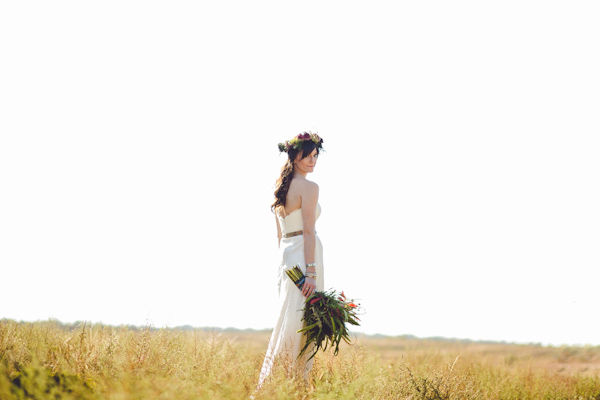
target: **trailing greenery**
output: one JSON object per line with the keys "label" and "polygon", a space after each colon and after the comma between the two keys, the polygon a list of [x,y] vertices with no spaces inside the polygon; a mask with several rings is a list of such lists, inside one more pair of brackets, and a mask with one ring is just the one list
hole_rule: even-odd
{"label": "trailing greenery", "polygon": [[351,344],[350,333],[346,325],[347,323],[358,326],[357,305],[351,301],[347,301],[343,293],[339,295],[333,290],[330,291],[316,292],[307,297],[304,307],[303,320],[306,326],[298,332],[303,333],[306,337],[305,343],[300,353],[299,357],[303,355],[312,345],[313,351],[309,360],[315,356],[321,348],[324,352],[330,344],[334,355],[338,355],[341,340],[344,340],[347,344]]}
{"label": "trailing greenery", "polygon": [[[341,340],[344,340],[347,344],[351,344],[350,333],[346,324],[359,325],[357,314],[360,308],[351,300],[347,299],[343,291],[339,295],[334,289],[322,292],[317,291],[308,296],[304,302],[303,315],[304,327],[300,331],[305,337],[304,344],[297,358],[301,358],[309,348],[312,353],[308,359],[312,359],[321,348],[324,352],[330,344],[334,350],[334,355],[338,354]],[[297,265],[285,272],[288,276],[301,291],[306,277]]]}

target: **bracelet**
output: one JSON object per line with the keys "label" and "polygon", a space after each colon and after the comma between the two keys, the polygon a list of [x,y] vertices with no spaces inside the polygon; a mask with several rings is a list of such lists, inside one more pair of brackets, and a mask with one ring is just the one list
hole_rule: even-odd
{"label": "bracelet", "polygon": [[305,276],[305,277],[310,278],[316,279],[317,278],[317,274],[316,273],[312,274],[308,273]]}
{"label": "bracelet", "polygon": [[314,263],[308,263],[307,265],[306,263],[306,268],[308,268],[312,267],[316,268],[316,264]]}

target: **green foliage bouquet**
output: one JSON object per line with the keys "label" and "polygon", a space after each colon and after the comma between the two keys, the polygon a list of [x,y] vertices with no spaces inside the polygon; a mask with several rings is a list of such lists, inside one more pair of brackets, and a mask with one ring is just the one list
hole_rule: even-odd
{"label": "green foliage bouquet", "polygon": [[[351,343],[348,329],[346,324],[359,325],[357,314],[360,309],[354,301],[346,298],[343,291],[339,294],[332,289],[324,292],[315,292],[306,298],[304,305],[302,319],[306,326],[297,332],[306,335],[306,341],[298,357],[302,356],[313,343],[314,351],[309,358],[309,360],[315,356],[319,349],[326,350],[329,345],[334,348],[334,355],[338,355],[341,339],[349,344]],[[297,265],[296,266],[286,272],[300,290],[306,278]]]}

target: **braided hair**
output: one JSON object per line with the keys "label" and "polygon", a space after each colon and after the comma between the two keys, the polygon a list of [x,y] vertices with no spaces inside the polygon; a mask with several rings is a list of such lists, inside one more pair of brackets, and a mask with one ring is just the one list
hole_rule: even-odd
{"label": "braided hair", "polygon": [[318,155],[320,148],[311,140],[305,140],[300,151],[294,148],[290,148],[287,152],[288,158],[283,166],[279,177],[276,182],[274,196],[275,196],[275,200],[271,207],[272,212],[276,214],[283,215],[290,184],[293,178],[294,168],[294,162],[299,152],[302,151],[302,159],[311,154],[314,149],[316,149]]}

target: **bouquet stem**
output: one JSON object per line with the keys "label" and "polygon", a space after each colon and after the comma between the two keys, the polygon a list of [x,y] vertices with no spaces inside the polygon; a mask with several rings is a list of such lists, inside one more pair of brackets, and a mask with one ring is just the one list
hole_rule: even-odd
{"label": "bouquet stem", "polygon": [[287,274],[294,283],[299,289],[302,289],[302,287],[305,281],[305,277],[303,273],[300,269],[298,265],[296,265],[291,269],[286,271]]}

